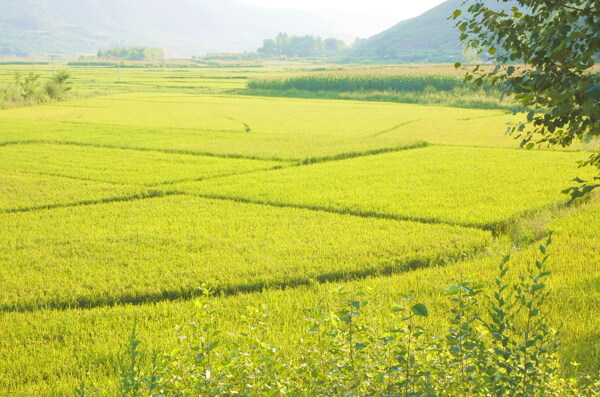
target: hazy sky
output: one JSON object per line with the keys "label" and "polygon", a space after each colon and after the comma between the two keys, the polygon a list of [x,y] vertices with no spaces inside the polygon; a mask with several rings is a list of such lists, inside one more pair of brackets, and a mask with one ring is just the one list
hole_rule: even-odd
{"label": "hazy sky", "polygon": [[348,36],[365,38],[389,28],[402,20],[416,16],[443,2],[445,0],[421,0],[417,1],[409,0],[239,0],[246,3],[273,8],[283,8],[298,9],[315,12],[320,15]]}

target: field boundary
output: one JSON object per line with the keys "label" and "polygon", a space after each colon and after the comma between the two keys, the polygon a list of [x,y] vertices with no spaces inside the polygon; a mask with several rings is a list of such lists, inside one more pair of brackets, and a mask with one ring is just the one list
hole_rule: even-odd
{"label": "field boundary", "polygon": [[23,140],[21,141],[10,141],[0,142],[0,148],[10,146],[42,144],[53,145],[66,145],[99,148],[103,149],[126,150],[145,152],[152,152],[179,155],[187,155],[201,157],[208,157],[230,159],[281,162],[281,167],[290,166],[307,165],[325,162],[343,160],[359,157],[371,156],[381,154],[428,147],[431,146],[443,146],[441,145],[432,145],[425,141],[421,141],[404,145],[391,147],[384,147],[365,151],[345,152],[333,155],[304,158],[265,157],[227,153],[220,153],[173,149],[147,148],[131,146],[115,145],[96,143],[71,141],[49,140]]}
{"label": "field boundary", "polygon": [[422,121],[424,120],[422,119],[414,119],[416,120],[412,120],[401,123],[392,127],[376,133],[370,136],[372,137],[376,137],[389,133],[393,132],[399,128],[405,126]]}
{"label": "field boundary", "polygon": [[297,204],[291,203],[280,203],[262,200],[257,200],[234,196],[227,196],[208,194],[194,193],[190,193],[182,191],[177,191],[181,194],[212,200],[228,201],[246,204],[253,204],[281,208],[288,208],[308,210],[318,212],[322,212],[340,215],[356,216],[357,217],[412,222],[434,225],[442,225],[465,228],[466,229],[476,229],[492,232],[485,225],[471,224],[466,224],[439,220],[428,218],[411,217],[372,211],[355,211],[347,209],[338,209],[330,207]]}
{"label": "field boundary", "polygon": [[56,209],[65,208],[69,208],[120,202],[134,201],[179,195],[185,195],[182,193],[173,191],[151,190],[126,196],[107,197],[98,199],[85,200],[67,203],[54,204],[8,209],[0,209],[0,214],[7,214],[22,213]]}

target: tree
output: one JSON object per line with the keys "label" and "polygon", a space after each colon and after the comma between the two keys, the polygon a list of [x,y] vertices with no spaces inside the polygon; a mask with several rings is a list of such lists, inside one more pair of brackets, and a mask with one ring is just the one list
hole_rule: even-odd
{"label": "tree", "polygon": [[[465,11],[457,10],[452,14],[461,33],[461,39],[467,48],[475,48],[479,53],[487,56],[496,66],[492,69],[477,67],[465,77],[480,85],[485,81],[500,85],[520,103],[523,112],[527,113],[527,122],[513,125],[509,131],[521,140],[521,147],[532,148],[541,144],[567,147],[580,140],[591,139],[600,136],[600,74],[594,67],[600,52],[600,0],[466,0],[462,3]],[[581,184],[565,191],[575,198],[583,196],[600,186],[600,152],[596,152],[580,164],[598,168],[598,175],[591,181],[574,180]]]}

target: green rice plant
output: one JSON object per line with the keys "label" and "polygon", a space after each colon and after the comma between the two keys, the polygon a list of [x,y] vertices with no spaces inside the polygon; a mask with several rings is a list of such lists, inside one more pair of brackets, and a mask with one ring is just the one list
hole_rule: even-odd
{"label": "green rice plant", "polygon": [[172,189],[202,196],[242,201],[266,203],[277,206],[298,207],[384,218],[415,220],[423,222],[459,224],[496,230],[504,223],[529,211],[566,202],[567,196],[560,193],[574,176],[586,174],[586,170],[577,170],[575,163],[585,155],[574,153],[434,146],[424,148],[339,161],[270,171],[246,177],[231,177],[195,183],[173,184]]}
{"label": "green rice plant", "polygon": [[26,143],[0,146],[0,157],[4,160],[0,165],[0,172],[11,173],[24,173],[67,177],[76,179],[123,184],[153,185],[186,180],[199,180],[229,175],[240,174],[277,167],[283,163],[245,159],[226,159],[218,157],[122,149],[114,149],[99,147],[63,144],[44,144]]}
{"label": "green rice plant", "polygon": [[144,188],[125,185],[117,185],[109,183],[104,183],[53,176],[11,172],[11,173],[0,173],[0,212],[23,212],[34,209],[58,207],[79,204],[105,202],[135,199],[160,194],[156,191],[153,192]]}
{"label": "green rice plant", "polygon": [[[204,311],[193,300],[134,305],[120,305],[90,309],[46,310],[24,313],[3,313],[0,331],[0,370],[5,376],[0,378],[0,389],[14,396],[32,396],[69,395],[83,381],[89,392],[99,388],[114,394],[118,393],[123,342],[130,336],[132,324],[137,317],[138,338],[147,353],[141,360],[142,367],[153,368],[154,351],[172,351],[180,336],[191,335],[189,327],[175,333],[172,328],[177,324],[187,324],[194,318],[193,313]],[[463,279],[474,273],[487,290],[494,291],[499,258],[512,251],[512,270],[506,274],[506,282],[519,283],[518,274],[526,274],[529,265],[535,263],[540,253],[537,243],[519,252],[504,243],[486,255],[438,267],[424,268],[387,277],[377,277],[342,284],[336,283],[315,284],[282,290],[268,289],[258,292],[225,297],[217,295],[207,303],[211,306],[215,329],[228,330],[235,334],[248,331],[247,324],[241,322],[241,315],[249,316],[247,306],[267,315],[260,320],[266,325],[258,329],[267,331],[262,339],[279,348],[279,355],[301,363],[297,341],[312,336],[306,331],[316,328],[318,319],[345,308],[336,304],[340,299],[338,286],[354,294],[342,296],[343,301],[356,300],[370,302],[361,308],[362,316],[370,327],[382,328],[393,321],[394,313],[389,310],[404,296],[414,296],[413,301],[426,304],[430,316],[421,320],[423,325],[435,335],[445,335],[448,325],[446,317],[455,318],[451,310],[456,306],[444,292],[441,286],[456,278]],[[600,294],[596,281],[600,276],[600,269],[594,265],[600,261],[600,238],[595,227],[600,211],[598,203],[579,208],[571,208],[547,227],[554,231],[552,255],[548,263],[553,272],[547,283],[552,291],[548,299],[548,320],[562,333],[562,344],[559,348],[560,373],[568,378],[597,374],[600,369],[600,346],[596,343],[600,326]],[[219,336],[233,342],[226,333]]]}
{"label": "green rice plant", "polygon": [[137,93],[110,96],[30,108],[13,109],[0,112],[0,142],[29,141],[86,143],[105,146],[187,152],[251,158],[297,160],[405,147],[421,142],[476,146],[517,147],[518,143],[502,134],[512,117],[501,111],[466,109],[385,103],[332,100],[258,98],[249,96],[228,97],[187,95]]}
{"label": "green rice plant", "polygon": [[4,228],[0,232],[0,246],[4,255],[0,259],[0,310],[5,311],[56,308],[90,307],[120,303],[138,303],[194,297],[203,283],[224,294],[257,291],[267,287],[288,287],[331,280],[343,280],[442,264],[473,254],[489,244],[491,233],[457,226],[435,225],[362,218],[291,209],[174,196],[146,200],[2,215]]}

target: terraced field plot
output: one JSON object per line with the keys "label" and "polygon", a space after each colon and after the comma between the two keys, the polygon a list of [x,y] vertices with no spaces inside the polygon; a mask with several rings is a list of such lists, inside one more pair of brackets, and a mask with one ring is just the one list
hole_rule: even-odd
{"label": "terraced field plot", "polygon": [[308,158],[334,156],[342,154],[398,148],[424,142],[463,145],[516,147],[515,140],[501,134],[505,129],[505,123],[510,117],[499,111],[462,109],[401,104],[330,100],[317,100],[148,93],[130,93],[38,107],[34,113],[26,109],[14,109],[0,112],[0,141],[24,140],[68,141],[168,150],[203,152],[251,157],[304,160]]}
{"label": "terraced field plot", "polygon": [[183,197],[172,197],[129,203],[120,203],[4,216],[0,240],[3,254],[0,276],[4,283],[0,310],[34,309],[40,307],[94,306],[117,302],[137,302],[192,296],[204,282],[223,292],[259,290],[264,286],[286,286],[316,280],[335,280],[443,263],[480,249],[489,243],[490,234],[482,231],[457,227],[381,220],[317,213],[305,210],[285,209]]}
{"label": "terraced field plot", "polygon": [[142,197],[152,194],[143,188],[105,183],[100,183],[53,176],[15,173],[0,173],[0,212],[21,211],[30,209],[88,203],[93,202],[111,201],[118,199],[129,199],[133,197]]}
{"label": "terraced field plot", "polygon": [[584,156],[580,153],[573,153],[435,146],[430,147],[309,166],[282,169],[240,178],[232,177],[197,183],[185,183],[171,186],[176,190],[205,196],[326,210],[374,216],[468,225],[482,227],[505,221],[524,212],[567,200],[560,192],[569,185],[574,174],[584,175],[586,171],[576,169],[575,162]]}
{"label": "terraced field plot", "polygon": [[183,180],[198,180],[273,168],[282,164],[278,162],[241,159],[227,159],[216,157],[176,154],[169,154],[161,152],[103,148],[72,145],[44,144],[17,144],[0,147],[0,172],[12,173],[17,172],[59,176],[104,182],[126,184],[154,185]]}

